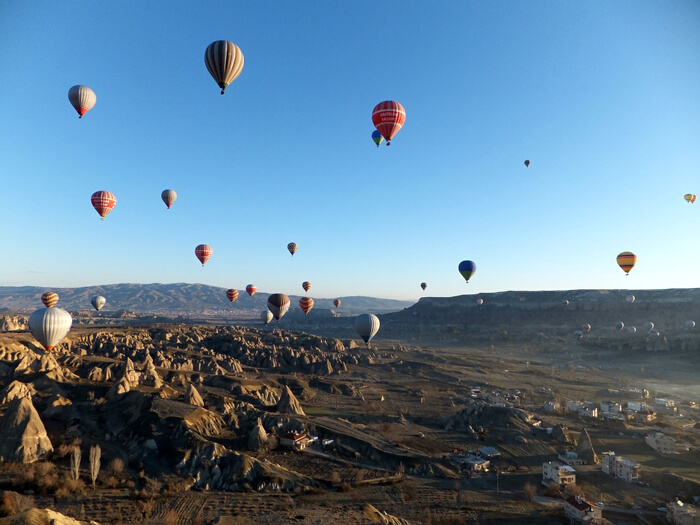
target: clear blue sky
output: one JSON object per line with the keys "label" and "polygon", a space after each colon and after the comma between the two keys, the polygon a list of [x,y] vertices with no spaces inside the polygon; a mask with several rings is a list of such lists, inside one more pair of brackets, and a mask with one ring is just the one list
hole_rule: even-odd
{"label": "clear blue sky", "polygon": [[[304,279],[313,282],[312,297],[367,295],[405,299],[507,290],[700,287],[699,203],[685,204],[684,193],[700,193],[700,3],[696,1],[383,1],[60,2],[0,1],[0,214],[0,285],[80,286],[124,282],[197,282],[240,289],[252,282],[262,291],[301,294]],[[222,97],[202,58],[209,43],[220,39],[234,41],[246,56],[243,72]],[[407,121],[390,146],[373,146],[371,108],[390,98],[406,107]],[[66,96],[74,84],[88,84],[98,95],[96,107],[80,121]],[[89,202],[92,192],[108,189],[119,201],[103,223]],[[616,266],[615,255],[628,249],[640,257],[629,278]],[[468,286],[456,272],[462,259],[473,259],[479,268]],[[202,269],[193,252],[200,242],[213,246],[213,258]],[[176,189],[179,198],[170,211],[159,199],[163,188]],[[292,240],[301,246],[293,259],[285,249]]]}

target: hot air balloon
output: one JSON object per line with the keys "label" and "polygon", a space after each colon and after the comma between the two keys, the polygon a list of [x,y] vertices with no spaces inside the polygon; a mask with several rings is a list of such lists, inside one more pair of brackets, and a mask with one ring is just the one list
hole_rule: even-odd
{"label": "hot air balloon", "polygon": [[627,330],[628,332],[633,334],[636,333],[636,327],[632,326],[631,327],[627,327]]}
{"label": "hot air balloon", "polygon": [[589,324],[583,324],[581,328],[584,333],[586,333],[590,331],[591,329],[591,325]]}
{"label": "hot air balloon", "polygon": [[305,314],[309,314],[307,313],[313,308],[314,302],[312,298],[308,297],[302,297],[299,301],[299,303],[300,307]]}
{"label": "hot air balloon", "polygon": [[280,293],[276,293],[269,296],[267,303],[268,308],[272,313],[275,318],[278,322],[286,313],[290,307],[290,300],[288,296]]}
{"label": "hot air balloon", "polygon": [[472,277],[476,270],[476,266],[474,262],[467,260],[460,262],[458,269],[460,273],[464,278],[468,284],[470,278]]}
{"label": "hot air balloon", "polygon": [[525,160],[524,163],[525,166],[528,167],[529,167],[529,166],[531,163],[531,161],[529,160]]}
{"label": "hot air balloon", "polygon": [[478,298],[476,301],[476,304],[479,306],[483,305],[484,301],[482,298]]}
{"label": "hot air balloon", "polygon": [[657,337],[661,335],[660,334],[657,330],[650,330],[648,335],[653,337]]}
{"label": "hot air balloon", "polygon": [[630,252],[621,252],[617,257],[617,262],[620,267],[625,272],[627,276],[631,270],[635,265],[637,261],[637,257],[634,253]]}
{"label": "hot air balloon", "polygon": [[206,262],[210,259],[213,253],[211,246],[204,244],[200,244],[195,248],[195,252],[196,256],[204,266]]}
{"label": "hot air balloon", "polygon": [[60,308],[52,307],[37,310],[30,315],[28,323],[30,332],[36,339],[48,352],[60,343],[70,330],[72,323],[72,318],[68,312]]}
{"label": "hot air balloon", "polygon": [[341,300],[339,299],[335,299],[333,303],[336,308],[340,306],[341,302]]}
{"label": "hot air balloon", "polygon": [[691,320],[689,320],[684,323],[685,328],[689,329],[689,330],[694,328],[695,326],[695,322]]}
{"label": "hot air balloon", "polygon": [[626,298],[625,298],[628,303],[631,304],[635,301],[635,296],[633,295],[627,295]]}
{"label": "hot air balloon", "polygon": [[615,326],[619,332],[620,331],[625,327],[623,326],[625,326],[623,322],[620,321],[616,323]]}
{"label": "hot air balloon", "polygon": [[161,197],[163,201],[166,205],[169,210],[170,208],[177,198],[177,195],[175,191],[170,189],[166,189],[161,193]]}
{"label": "hot air balloon", "polygon": [[654,323],[649,321],[646,321],[643,326],[647,331],[651,331],[654,327]]}
{"label": "hot air balloon", "polygon": [[267,309],[266,309],[262,311],[261,312],[260,317],[266,326],[267,325],[271,322],[273,318],[273,314]]}
{"label": "hot air balloon", "polygon": [[308,292],[308,291],[311,287],[312,286],[310,282],[306,281],[305,280],[302,284],[302,288],[305,289],[303,290]]}
{"label": "hot air balloon", "polygon": [[689,203],[694,203],[697,197],[693,194],[686,194],[685,196],[684,194],[684,199]]}
{"label": "hot air balloon", "polygon": [[107,191],[96,191],[91,197],[92,204],[100,216],[102,221],[112,210],[116,204],[116,197],[111,193]]}
{"label": "hot air balloon", "polygon": [[106,303],[106,299],[102,296],[97,295],[93,297],[92,296],[91,302],[92,306],[98,311],[102,309]]}
{"label": "hot air balloon", "polygon": [[577,330],[575,331],[574,331],[573,335],[579,337],[577,338],[581,338],[582,337],[584,332],[581,330]]}
{"label": "hot air balloon", "polygon": [[231,42],[223,40],[219,40],[214,42],[207,47],[205,54],[205,63],[208,70],[221,89],[222,96],[226,89],[240,74],[244,65],[244,57],[239,47]]}
{"label": "hot air balloon", "polygon": [[380,322],[377,316],[373,314],[361,314],[354,320],[354,327],[369,349],[371,340],[380,328]]}
{"label": "hot air balloon", "polygon": [[230,302],[232,303],[237,300],[238,296],[238,291],[234,289],[229,289],[226,291],[226,295]]}
{"label": "hot air balloon", "polygon": [[59,298],[58,294],[51,292],[46,292],[42,294],[41,299],[42,303],[48,308],[53,307],[58,302]]}
{"label": "hot air balloon", "polygon": [[298,244],[293,242],[287,245],[287,248],[291,255],[294,256],[294,255],[298,249]]}
{"label": "hot air balloon", "polygon": [[406,116],[405,110],[400,103],[393,101],[385,101],[376,105],[372,113],[372,120],[374,125],[387,142],[387,147],[395,135],[402,127],[405,122]]}
{"label": "hot air balloon", "polygon": [[75,85],[69,89],[68,97],[71,104],[78,113],[80,118],[91,109],[93,108],[96,102],[96,95],[92,89],[83,85]]}
{"label": "hot air balloon", "polygon": [[256,286],[252,284],[248,284],[246,287],[246,291],[251,297],[256,293],[257,289],[257,287]]}
{"label": "hot air balloon", "polygon": [[425,290],[427,287],[427,283],[423,282],[422,282],[420,286],[423,289],[421,290]]}
{"label": "hot air balloon", "polygon": [[562,306],[566,307],[570,304],[568,300],[564,300],[562,303]]}
{"label": "hot air balloon", "polygon": [[376,145],[378,148],[380,144],[380,143],[384,140],[381,133],[377,130],[376,130],[372,132],[372,139]]}

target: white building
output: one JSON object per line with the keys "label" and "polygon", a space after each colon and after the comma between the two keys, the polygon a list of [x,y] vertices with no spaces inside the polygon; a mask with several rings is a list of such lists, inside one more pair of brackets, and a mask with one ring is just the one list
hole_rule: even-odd
{"label": "white building", "polygon": [[558,459],[565,463],[567,465],[571,466],[575,466],[582,465],[587,463],[587,461],[579,456],[576,452],[572,451],[568,451],[563,454],[558,454]]}
{"label": "white building", "polygon": [[629,401],[627,404],[627,408],[632,411],[644,411],[648,410],[648,407],[646,403],[639,401]]}
{"label": "white building", "polygon": [[579,496],[571,496],[565,500],[564,507],[565,515],[571,524],[577,524],[582,523],[593,524],[598,522],[602,522],[602,509],[593,503],[587,501]]}
{"label": "white building", "polygon": [[610,451],[608,452],[603,452],[601,462],[603,474],[604,473],[620,478],[628,482],[639,480],[639,476],[640,464],[630,459],[625,459],[621,456],[616,456],[614,452]]}
{"label": "white building", "polygon": [[488,472],[490,461],[486,459],[476,456],[469,456],[464,463],[469,471],[474,472]]}
{"label": "white building", "polygon": [[598,410],[596,407],[590,406],[580,406],[578,411],[578,415],[581,417],[597,418],[598,416]]}
{"label": "white building", "polygon": [[557,402],[553,401],[546,401],[543,405],[543,410],[546,412],[553,412],[557,411],[560,407],[560,406]]}
{"label": "white building", "polygon": [[561,486],[562,485],[571,484],[576,482],[576,471],[572,467],[563,464],[557,461],[551,461],[542,464],[543,473],[542,484],[549,487],[551,481]]}
{"label": "white building", "polygon": [[612,401],[606,401],[601,404],[601,412],[605,414],[618,414],[622,411],[622,407],[619,403]]}
{"label": "white building", "polygon": [[645,437],[645,442],[656,451],[661,454],[676,454],[676,441],[673,439],[659,432],[655,433],[649,434]]}
{"label": "white building", "polygon": [[579,401],[569,401],[567,404],[567,410],[570,412],[578,412],[580,405]]}
{"label": "white building", "polygon": [[675,525],[700,525],[700,513],[697,508],[691,505],[687,505],[679,501],[665,505],[667,509],[666,520]]}

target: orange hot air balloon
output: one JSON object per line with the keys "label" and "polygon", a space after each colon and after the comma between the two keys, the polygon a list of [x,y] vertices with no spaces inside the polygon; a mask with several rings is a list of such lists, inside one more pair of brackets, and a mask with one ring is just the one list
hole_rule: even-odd
{"label": "orange hot air balloon", "polygon": [[44,305],[48,308],[55,306],[59,299],[58,293],[50,292],[46,292],[42,294],[41,299]]}
{"label": "orange hot air balloon", "polygon": [[694,203],[697,197],[696,195],[692,194],[686,194],[684,197],[685,200],[689,203]]}
{"label": "orange hot air balloon", "polygon": [[91,197],[92,204],[100,216],[102,221],[112,210],[116,204],[116,197],[111,193],[107,191],[96,191]]}
{"label": "orange hot air balloon", "polygon": [[406,114],[405,110],[401,104],[395,101],[385,101],[376,105],[372,113],[372,119],[373,123],[377,129],[385,139],[388,146],[395,135],[402,127],[406,119]]}
{"label": "orange hot air balloon", "polygon": [[302,284],[302,288],[305,289],[303,290],[308,292],[308,291],[311,287],[312,286],[310,282],[306,281],[305,280]]}
{"label": "orange hot air balloon", "polygon": [[256,293],[257,289],[257,287],[256,286],[252,284],[248,284],[246,287],[246,291],[251,297]]}
{"label": "orange hot air balloon", "polygon": [[231,289],[227,290],[226,295],[230,302],[233,302],[237,300],[238,296],[238,291],[234,289]]}
{"label": "orange hot air balloon", "polygon": [[335,299],[333,303],[336,308],[340,306],[341,302],[341,300],[339,299]]}
{"label": "orange hot air balloon", "polygon": [[628,275],[637,262],[637,257],[634,253],[630,252],[621,252],[617,257],[617,263],[624,272]]}
{"label": "orange hot air balloon", "polygon": [[293,242],[287,245],[287,248],[291,255],[294,256],[294,255],[298,249],[298,244]]}
{"label": "orange hot air balloon", "polygon": [[299,305],[302,310],[306,315],[313,308],[314,302],[312,298],[308,297],[302,297],[299,301]]}
{"label": "orange hot air balloon", "polygon": [[205,244],[201,244],[196,247],[195,252],[196,256],[204,266],[206,262],[210,259],[213,253],[213,249],[209,245]]}

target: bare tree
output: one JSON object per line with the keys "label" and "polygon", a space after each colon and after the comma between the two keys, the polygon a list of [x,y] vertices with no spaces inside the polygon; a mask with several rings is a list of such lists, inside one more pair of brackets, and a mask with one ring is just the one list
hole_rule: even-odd
{"label": "bare tree", "polygon": [[101,460],[101,449],[99,445],[96,444],[90,448],[90,469],[93,491],[95,488],[96,480],[98,476],[100,470]]}
{"label": "bare tree", "polygon": [[79,479],[79,475],[81,459],[81,451],[80,447],[76,445],[73,448],[71,455],[71,475],[72,479],[76,481]]}
{"label": "bare tree", "polygon": [[537,490],[536,486],[532,483],[531,482],[527,482],[524,487],[524,491],[528,501],[532,502],[536,496]]}

